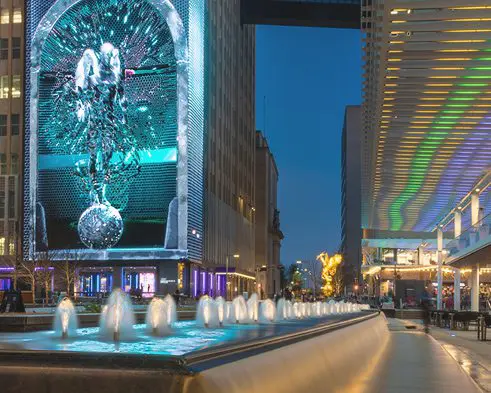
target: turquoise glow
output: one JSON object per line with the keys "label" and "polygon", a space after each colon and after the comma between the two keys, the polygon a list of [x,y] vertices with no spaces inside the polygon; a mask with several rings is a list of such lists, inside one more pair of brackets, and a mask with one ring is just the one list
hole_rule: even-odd
{"label": "turquoise glow", "polygon": [[[62,168],[72,167],[81,160],[88,160],[89,156],[88,154],[71,155],[53,155],[39,155],[39,170],[50,170]],[[147,164],[170,163],[177,163],[177,148],[165,148],[163,149],[149,150],[141,152],[140,162],[142,165]]]}

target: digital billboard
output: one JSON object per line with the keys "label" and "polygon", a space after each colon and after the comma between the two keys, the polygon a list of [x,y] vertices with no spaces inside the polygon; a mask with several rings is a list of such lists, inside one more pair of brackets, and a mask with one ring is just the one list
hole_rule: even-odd
{"label": "digital billboard", "polygon": [[[26,213],[25,217],[26,245],[30,254],[48,249],[89,250],[93,253],[122,249],[129,250],[127,256],[138,258],[138,250],[179,250],[177,256],[186,258],[190,242],[194,260],[200,257],[201,237],[188,235],[202,232],[203,130],[204,96],[204,1],[171,0],[87,0],[55,1],[47,9],[45,0],[28,2],[27,11],[31,56],[27,66],[30,76],[27,86],[26,112],[29,119],[26,162]],[[192,18],[196,20],[195,29],[188,29]]]}

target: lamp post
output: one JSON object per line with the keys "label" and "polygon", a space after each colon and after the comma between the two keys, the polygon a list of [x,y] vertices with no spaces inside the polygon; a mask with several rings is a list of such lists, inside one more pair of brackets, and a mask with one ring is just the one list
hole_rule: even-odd
{"label": "lamp post", "polygon": [[229,278],[229,258],[231,257],[235,259],[239,259],[241,255],[237,254],[233,254],[231,255],[227,254],[226,257],[226,300],[229,300],[229,289],[230,285]]}

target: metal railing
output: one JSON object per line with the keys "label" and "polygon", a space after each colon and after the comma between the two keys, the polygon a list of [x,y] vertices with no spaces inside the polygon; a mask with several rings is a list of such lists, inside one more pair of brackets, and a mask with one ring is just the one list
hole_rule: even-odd
{"label": "metal railing", "polygon": [[468,228],[459,236],[448,243],[446,247],[448,254],[447,258],[452,257],[464,252],[466,250],[476,246],[483,246],[487,243],[491,243],[491,214],[488,214],[476,224]]}

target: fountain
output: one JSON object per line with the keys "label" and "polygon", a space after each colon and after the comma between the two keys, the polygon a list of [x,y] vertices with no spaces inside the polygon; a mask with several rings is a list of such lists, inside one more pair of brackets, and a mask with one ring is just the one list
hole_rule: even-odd
{"label": "fountain", "polygon": [[240,295],[233,300],[231,306],[228,320],[232,323],[236,323],[237,324],[242,323],[246,323],[249,321],[248,314],[248,306],[243,296]]}
{"label": "fountain", "polygon": [[177,320],[177,308],[176,303],[173,297],[169,294],[164,297],[164,302],[166,303],[167,317],[167,322],[169,326],[172,326]]}
{"label": "fountain", "polygon": [[221,326],[223,326],[224,321],[226,317],[226,303],[224,299],[225,298],[218,296],[215,300],[218,313],[218,318],[220,327]]}
{"label": "fountain", "polygon": [[277,303],[276,308],[276,321],[280,321],[288,319],[287,310],[287,306],[286,301],[284,298],[280,298]]}
{"label": "fountain", "polygon": [[259,321],[262,323],[271,323],[275,321],[277,312],[275,303],[271,299],[267,299],[263,301],[262,301],[259,306]]}
{"label": "fountain", "polygon": [[102,312],[100,320],[100,334],[104,337],[111,338],[115,341],[119,341],[123,339],[131,339],[134,335],[134,330],[135,318],[131,302],[130,296],[118,288],[112,292],[107,302],[107,306]]}
{"label": "fountain", "polygon": [[54,329],[56,336],[60,336],[64,339],[76,336],[77,332],[78,323],[76,314],[74,306],[72,302],[68,297],[64,297],[60,302],[57,307],[55,315],[54,324]]}
{"label": "fountain", "polygon": [[292,302],[290,300],[286,300],[285,302],[286,316],[287,319],[292,319],[296,316],[294,314]]}
{"label": "fountain", "polygon": [[156,336],[163,336],[171,333],[171,325],[173,321],[169,320],[168,305],[166,301],[159,298],[153,298],[148,307],[146,315],[146,324],[147,330]]}
{"label": "fountain", "polygon": [[197,325],[202,326],[206,328],[215,328],[220,325],[220,321],[217,302],[212,298],[206,295],[200,298],[197,308],[196,315],[196,321]]}
{"label": "fountain", "polygon": [[316,317],[321,317],[322,315],[322,304],[321,302],[317,302],[313,304],[314,310],[313,315]]}
{"label": "fountain", "polygon": [[302,318],[302,312],[301,308],[300,303],[295,302],[292,306],[293,316],[293,317],[298,319]]}
{"label": "fountain", "polygon": [[259,304],[258,297],[256,293],[253,293],[247,302],[247,308],[249,320],[254,321],[252,322],[257,322],[259,318]]}

